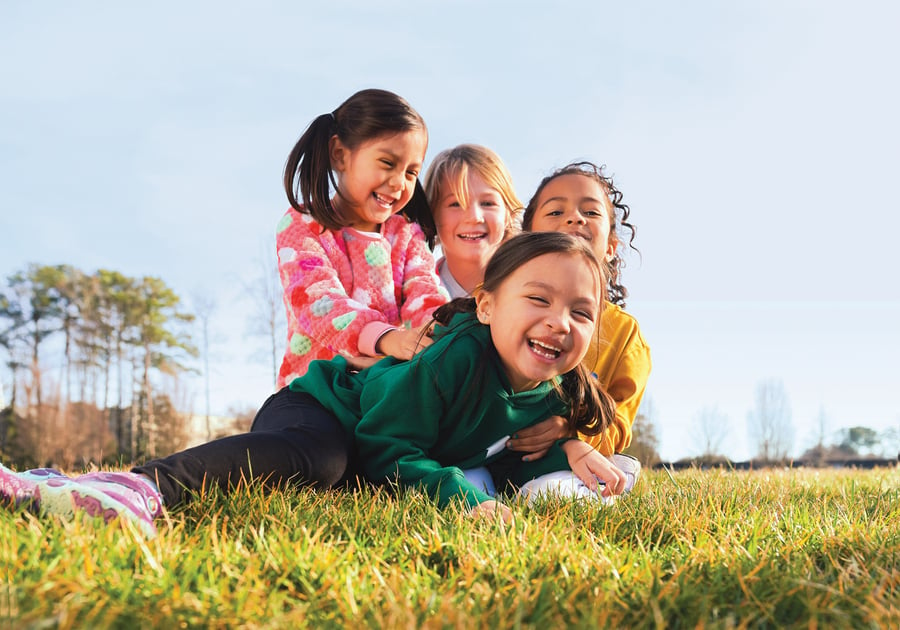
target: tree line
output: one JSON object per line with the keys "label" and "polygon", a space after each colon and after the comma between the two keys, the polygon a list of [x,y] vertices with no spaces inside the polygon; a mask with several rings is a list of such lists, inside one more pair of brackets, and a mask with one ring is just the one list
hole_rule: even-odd
{"label": "tree line", "polygon": [[[0,290],[0,346],[11,375],[10,399],[0,414],[0,452],[5,460],[26,465],[56,464],[66,466],[97,461],[132,461],[167,450],[183,431],[170,392],[162,392],[158,384],[166,375],[174,377],[190,369],[186,361],[198,354],[185,327],[195,318],[186,311],[178,295],[159,278],[148,276],[135,278],[107,269],[88,274],[70,265],[31,265],[9,276]],[[61,344],[62,363],[57,370],[46,370],[41,359],[49,343]]]}
{"label": "tree line", "polygon": [[[795,432],[789,396],[780,379],[768,379],[758,383],[755,391],[754,404],[746,419],[747,437],[755,460],[761,462],[784,462],[792,460],[818,465],[862,457],[880,457],[896,458],[900,449],[900,431],[896,426],[880,431],[864,426],[843,427],[830,432],[828,418],[823,408],[818,414],[813,444],[794,457]],[[692,437],[700,449],[698,460],[710,462],[725,458],[719,453],[722,445],[733,433],[729,418],[715,406],[702,408],[694,419],[694,431]]]}

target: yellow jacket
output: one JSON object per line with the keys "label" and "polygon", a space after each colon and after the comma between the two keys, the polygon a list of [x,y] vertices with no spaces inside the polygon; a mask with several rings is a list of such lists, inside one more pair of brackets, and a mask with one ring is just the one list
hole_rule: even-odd
{"label": "yellow jacket", "polygon": [[616,416],[613,424],[600,434],[593,436],[580,435],[581,439],[590,444],[601,453],[608,456],[616,452],[622,452],[632,441],[632,425],[642,399],[651,369],[650,349],[642,336],[636,319],[614,304],[607,302],[592,343],[583,362],[596,376],[601,384],[616,402]]}

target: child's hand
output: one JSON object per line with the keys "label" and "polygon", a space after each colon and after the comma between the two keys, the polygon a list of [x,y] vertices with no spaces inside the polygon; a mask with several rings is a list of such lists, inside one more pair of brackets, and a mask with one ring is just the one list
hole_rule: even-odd
{"label": "child's hand", "polygon": [[625,474],[608,459],[595,450],[588,444],[579,440],[568,440],[562,444],[562,448],[566,453],[570,467],[575,475],[589,488],[596,493],[598,485],[598,478],[605,483],[605,487],[599,493],[605,497],[622,494],[627,480]]}
{"label": "child's hand", "polygon": [[376,345],[376,350],[381,354],[404,360],[411,359],[416,353],[433,342],[427,334],[430,330],[431,322],[418,328],[392,330],[381,336]]}
{"label": "child's hand", "polygon": [[470,512],[470,516],[477,519],[491,519],[499,515],[500,519],[505,523],[510,523],[512,519],[512,511],[508,506],[495,500],[489,500],[475,506]]}
{"label": "child's hand", "polygon": [[523,461],[534,461],[544,456],[552,445],[558,440],[569,435],[569,429],[568,422],[560,416],[552,416],[544,421],[519,431],[507,442],[507,448],[516,451],[522,451],[526,453],[523,457]]}

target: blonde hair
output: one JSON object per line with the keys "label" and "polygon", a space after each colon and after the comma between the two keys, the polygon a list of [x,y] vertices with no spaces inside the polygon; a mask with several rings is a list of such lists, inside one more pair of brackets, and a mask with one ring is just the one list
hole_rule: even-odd
{"label": "blonde hair", "polygon": [[463,206],[468,204],[467,177],[471,168],[490,187],[498,191],[507,209],[504,238],[518,231],[519,218],[524,208],[522,203],[515,193],[510,173],[497,154],[484,146],[473,144],[460,144],[437,155],[429,166],[423,183],[427,199],[432,211],[448,191],[444,189],[445,183]]}

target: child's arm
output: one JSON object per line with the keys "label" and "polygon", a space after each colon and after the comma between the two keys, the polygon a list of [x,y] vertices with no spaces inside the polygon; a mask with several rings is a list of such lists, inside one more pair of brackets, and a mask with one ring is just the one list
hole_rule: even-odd
{"label": "child's arm", "polygon": [[511,437],[507,444],[507,448],[514,451],[523,452],[523,461],[532,461],[542,458],[557,441],[566,437],[576,437],[569,428],[568,420],[560,416],[552,416],[542,421],[519,431]]}
{"label": "child's arm", "polygon": [[602,496],[620,495],[623,491],[626,483],[626,475],[592,447],[581,440],[573,439],[564,442],[561,447],[566,454],[570,467],[575,475],[592,491],[598,491],[598,477],[606,486],[599,491]]}
{"label": "child's arm", "polygon": [[[332,232],[323,232],[317,223],[306,221],[300,213],[290,210],[279,224],[276,239],[279,263],[279,273],[284,291],[284,300],[288,306],[289,330],[298,331],[329,351],[333,355],[340,354],[354,356],[375,353],[363,351],[360,346],[363,338],[371,338],[373,346],[378,332],[376,328],[383,330],[399,325],[399,320],[392,322],[386,314],[351,298],[342,280],[353,283],[353,271],[349,262],[336,247]],[[368,337],[364,335],[368,328]]]}

